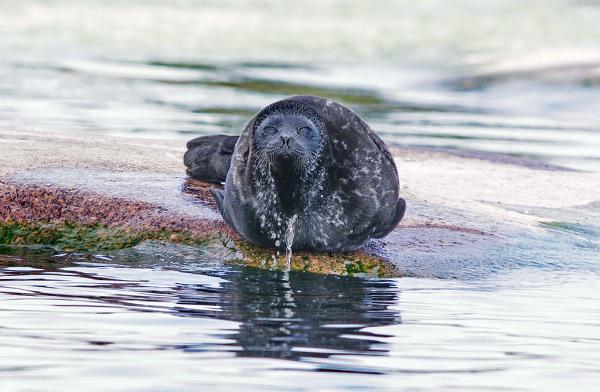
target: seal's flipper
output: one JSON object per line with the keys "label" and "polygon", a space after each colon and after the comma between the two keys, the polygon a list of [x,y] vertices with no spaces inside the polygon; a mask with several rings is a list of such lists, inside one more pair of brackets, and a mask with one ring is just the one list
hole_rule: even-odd
{"label": "seal's flipper", "polygon": [[239,136],[227,136],[222,143],[220,153],[223,154],[228,155],[226,154],[232,155],[234,151],[236,143],[239,138]]}
{"label": "seal's flipper", "polygon": [[195,179],[208,182],[221,183],[225,180],[238,137],[237,136],[217,135],[203,136],[190,140],[187,144],[188,149],[184,156],[184,163],[187,168],[186,172],[190,176]]}
{"label": "seal's flipper", "polygon": [[403,198],[399,198],[399,199],[390,218],[389,214],[387,219],[383,219],[381,224],[376,227],[372,235],[375,238],[383,238],[392,231],[393,231],[402,219],[405,213],[406,209],[406,203]]}
{"label": "seal's flipper", "polygon": [[220,213],[223,215],[223,201],[224,197],[222,191],[212,188],[208,189],[214,198]]}

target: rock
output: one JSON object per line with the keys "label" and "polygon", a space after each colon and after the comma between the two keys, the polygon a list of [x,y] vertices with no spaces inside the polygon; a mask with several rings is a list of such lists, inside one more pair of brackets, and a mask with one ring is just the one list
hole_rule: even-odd
{"label": "rock", "polygon": [[[454,154],[436,149],[393,149],[408,207],[405,220],[386,238],[371,242],[358,252],[336,255],[298,253],[293,255],[292,269],[324,273],[376,276],[395,276],[404,275],[450,277],[459,276],[479,276],[505,268],[513,268],[530,259],[547,260],[591,257],[600,247],[600,240],[594,236],[600,226],[600,175],[532,164],[524,160],[486,159],[485,155]],[[0,244],[17,245],[43,244],[70,251],[96,252],[130,246],[146,240],[160,240],[203,247],[220,260],[242,262],[264,268],[283,267],[285,263],[283,255],[276,257],[275,250],[258,248],[241,240],[221,219],[207,190],[210,185],[187,179],[181,159],[186,147],[183,142],[54,134],[20,132],[0,130]],[[541,222],[565,222],[570,227],[586,227],[585,247],[576,242],[582,231],[562,230]]]}

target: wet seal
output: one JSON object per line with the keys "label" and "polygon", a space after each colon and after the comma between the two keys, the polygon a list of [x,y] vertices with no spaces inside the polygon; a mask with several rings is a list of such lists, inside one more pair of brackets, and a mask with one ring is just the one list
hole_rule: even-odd
{"label": "wet seal", "polygon": [[304,250],[324,252],[342,252],[354,250],[362,246],[371,238],[381,238],[391,232],[403,217],[406,206],[405,201],[399,197],[398,173],[391,154],[383,142],[360,117],[348,108],[331,100],[312,96],[295,96],[273,103],[255,115],[248,123],[236,143],[226,179],[224,191],[211,190],[225,221],[243,237],[260,246],[291,250]]}

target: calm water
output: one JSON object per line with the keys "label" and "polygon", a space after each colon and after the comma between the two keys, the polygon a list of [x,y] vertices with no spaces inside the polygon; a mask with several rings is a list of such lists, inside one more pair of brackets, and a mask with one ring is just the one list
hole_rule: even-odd
{"label": "calm water", "polygon": [[[388,143],[518,155],[586,170],[600,170],[600,3],[593,1],[385,1],[377,2],[345,1],[293,2],[273,1],[4,1],[0,0],[0,128],[181,139],[217,132],[237,134],[249,117],[268,103],[291,94],[325,95],[352,106]],[[310,390],[596,391],[600,382],[600,270],[596,255],[600,253],[600,231],[588,227],[549,233],[545,241],[526,239],[506,251],[506,260],[490,263],[476,259],[440,266],[425,260],[411,268],[416,277],[387,280],[355,279],[258,270],[216,263],[200,249],[147,243],[128,250],[90,257],[60,254],[48,249],[0,249],[0,390],[5,391],[85,391]],[[453,276],[459,279],[419,279],[419,267],[440,277]]]}
{"label": "calm water", "polygon": [[523,269],[489,279],[463,281],[414,278],[374,280],[267,271],[215,264],[196,249],[147,244],[130,251],[88,259],[76,256],[55,255],[45,250],[0,256],[0,381],[4,391],[94,391],[235,390],[242,387],[246,390],[399,390],[459,390],[562,391],[568,388],[579,391],[597,391],[600,356],[600,302],[598,274]]}
{"label": "calm water", "polygon": [[358,111],[390,143],[506,153],[526,156],[584,169],[600,170],[600,4],[596,1],[434,1],[382,0],[376,7],[362,1],[321,1],[310,4],[279,1],[64,1],[0,1],[0,127],[81,132],[187,139],[197,135],[219,132],[237,134],[252,114],[273,101],[292,94],[317,94],[340,100]]}

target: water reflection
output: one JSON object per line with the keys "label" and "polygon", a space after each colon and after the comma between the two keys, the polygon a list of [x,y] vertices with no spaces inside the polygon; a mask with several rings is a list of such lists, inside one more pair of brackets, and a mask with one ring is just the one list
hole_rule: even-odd
{"label": "water reflection", "polygon": [[21,390],[25,379],[27,390],[74,390],[84,384],[89,392],[102,391],[109,382],[113,391],[212,390],[280,391],[285,390],[388,390],[409,389],[465,391],[465,384],[479,391],[564,391],[576,379],[581,390],[597,391],[598,338],[598,278],[594,271],[550,271],[532,267],[477,282],[418,278],[373,281],[294,273],[272,272],[216,263],[196,248],[147,246],[92,258],[74,255],[53,255],[45,250],[0,255],[0,374],[3,390]]}
{"label": "water reflection", "polygon": [[[239,272],[229,275],[226,282],[217,289],[193,285],[178,287],[179,304],[187,306],[175,308],[179,315],[187,317],[215,317],[242,322],[235,341],[241,349],[237,352],[238,356],[251,357],[265,357],[297,360],[305,356],[326,357],[331,354],[384,354],[388,352],[383,345],[372,347],[377,341],[377,336],[360,330],[367,326],[382,326],[401,322],[399,314],[388,307],[398,300],[398,293],[392,281],[369,281],[331,276],[323,276],[293,272],[267,271],[243,267]],[[214,310],[203,310],[189,309],[189,305],[212,305]],[[351,335],[359,338],[347,338]]]}
{"label": "water reflection", "polygon": [[[167,261],[158,257],[153,270],[147,269],[151,256],[142,249],[118,260],[127,263],[134,268],[93,265],[78,265],[83,260],[77,256],[49,256],[47,251],[5,251],[13,254],[0,256],[0,271],[0,278],[5,284],[0,294],[15,294],[10,287],[19,287],[19,295],[51,299],[60,307],[84,301],[89,302],[88,306],[106,311],[108,306],[139,312],[152,312],[202,320],[215,319],[239,323],[238,329],[232,333],[230,327],[213,332],[212,337],[223,340],[216,347],[213,341],[188,339],[175,343],[155,342],[158,347],[186,352],[229,351],[240,357],[260,357],[295,360],[306,358],[325,358],[331,355],[384,355],[388,353],[388,347],[380,341],[387,336],[363,331],[365,327],[382,326],[401,323],[399,312],[389,308],[398,302],[398,291],[393,280],[370,280],[293,272],[271,271],[239,266],[203,265],[200,257],[200,270],[191,273],[160,270],[180,254]],[[87,339],[118,346],[118,339],[109,335]]]}

